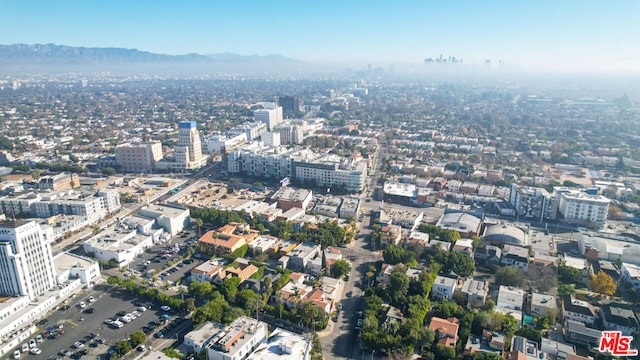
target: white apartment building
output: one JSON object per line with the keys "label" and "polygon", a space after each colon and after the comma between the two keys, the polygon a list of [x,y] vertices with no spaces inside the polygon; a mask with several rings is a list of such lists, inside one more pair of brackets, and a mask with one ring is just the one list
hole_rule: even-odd
{"label": "white apartment building", "polygon": [[162,144],[159,142],[146,142],[142,143],[127,143],[117,146],[115,150],[116,163],[122,172],[151,172],[155,167],[156,162],[162,159],[163,155],[162,150]]}
{"label": "white apartment building", "polygon": [[241,316],[223,329],[219,328],[215,331],[213,336],[207,343],[206,347],[208,360],[237,360],[244,359],[250,355],[267,337],[267,324],[246,316]]}
{"label": "white apartment building", "polygon": [[591,195],[578,191],[571,191],[569,192],[564,192],[559,195],[559,211],[562,216],[562,220],[569,223],[584,224],[591,224],[598,228],[603,228],[606,223],[610,201],[608,198],[600,195]]}
{"label": "white apartment building", "polygon": [[367,176],[367,168],[366,164],[350,158],[342,158],[335,155],[328,155],[320,158],[312,159],[298,156],[294,158],[293,165],[293,176],[296,180],[304,182],[312,181],[321,186],[331,187],[332,186],[344,186],[347,191],[354,192],[361,192],[364,188],[365,180]]}
{"label": "white apartment building", "polygon": [[283,114],[282,107],[278,106],[272,109],[260,109],[254,111],[254,117],[255,121],[265,123],[267,126],[267,131],[273,131],[278,124],[282,123],[283,119]]}
{"label": "white apartment building", "polygon": [[432,286],[431,293],[430,295],[432,299],[441,301],[445,299],[450,301],[457,286],[457,280],[455,279],[441,276],[437,276]]}
{"label": "white apartment building", "polygon": [[555,211],[552,205],[552,198],[548,191],[542,188],[521,186],[514,183],[511,187],[509,202],[514,208],[518,217],[525,219],[529,219],[541,222],[546,219],[555,219]]}
{"label": "white apartment building", "polygon": [[120,208],[120,200],[117,190],[106,190],[95,193],[82,191],[66,190],[43,194],[33,193],[26,194],[16,197],[0,197],[0,210],[5,214],[24,214],[42,218],[47,218],[56,215],[78,215],[87,217],[87,223],[94,223],[103,218],[106,214],[117,212]]}
{"label": "white apartment building", "polygon": [[328,155],[324,156],[307,149],[297,150],[291,150],[284,147],[265,147],[260,144],[251,144],[241,149],[237,149],[230,152],[227,157],[227,169],[229,173],[243,173],[249,176],[281,179],[288,176],[295,180],[302,182],[315,182],[316,185],[329,187],[336,186],[344,186],[347,191],[358,192],[363,189],[367,173],[367,165],[350,158],[342,158],[335,155]]}
{"label": "white apartment building", "polygon": [[224,154],[247,142],[247,136],[246,132],[240,132],[238,133],[229,133],[226,135],[214,135],[209,138],[207,142],[207,151],[211,154],[220,153]]}
{"label": "white apartment building", "polygon": [[273,147],[277,147],[281,145],[280,133],[275,131],[273,132],[268,132],[263,134],[261,138],[261,139],[265,146]]}
{"label": "white apartment building", "polygon": [[49,240],[37,222],[17,220],[0,222],[0,293],[15,296],[26,296],[30,299],[34,299],[56,285],[54,264]]}
{"label": "white apartment building", "polygon": [[301,144],[304,139],[304,132],[302,126],[298,125],[287,125],[283,126],[278,126],[277,131],[279,131],[281,144],[285,145],[292,144]]}
{"label": "white apartment building", "polygon": [[242,133],[244,133],[247,141],[252,141],[258,139],[263,134],[267,132],[267,126],[264,122],[249,122],[241,124],[232,129],[227,132],[227,136],[236,136]]}

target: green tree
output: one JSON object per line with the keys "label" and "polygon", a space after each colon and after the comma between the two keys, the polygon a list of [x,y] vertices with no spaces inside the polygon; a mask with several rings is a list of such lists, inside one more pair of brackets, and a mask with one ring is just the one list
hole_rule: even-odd
{"label": "green tree", "polygon": [[102,169],[102,173],[108,176],[112,176],[116,174],[116,170],[112,167],[106,167]]}
{"label": "green tree", "polygon": [[513,267],[502,267],[496,272],[495,277],[495,285],[513,286],[518,287],[524,284],[525,278],[523,272]]}
{"label": "green tree", "polygon": [[433,350],[436,359],[439,360],[451,360],[455,359],[455,348],[448,346],[443,345],[441,344],[437,344]]}
{"label": "green tree", "polygon": [[187,312],[191,313],[195,311],[196,310],[195,299],[192,297],[185,299],[185,307],[187,311]]}
{"label": "green tree", "polygon": [[530,340],[535,341],[539,344],[540,344],[542,336],[541,332],[538,330],[531,328],[527,327],[523,327],[514,332],[516,333],[515,334],[526,338]]}
{"label": "green tree", "polygon": [[343,259],[339,260],[338,260],[332,265],[331,270],[332,277],[339,279],[343,277],[344,275],[348,274],[350,270],[350,266],[347,260]]}
{"label": "green tree", "polygon": [[223,294],[227,300],[232,303],[235,302],[236,293],[238,292],[238,288],[241,280],[237,277],[232,277],[223,280],[222,287],[221,289]]}
{"label": "green tree", "polygon": [[403,303],[405,299],[408,292],[410,280],[406,274],[404,267],[400,266],[395,267],[390,275],[388,291],[390,298],[390,300],[396,303]]}
{"label": "green tree", "polygon": [[146,340],[146,335],[141,331],[134,331],[136,332],[131,333],[130,338],[131,343],[133,347],[135,347],[141,344],[143,344]]}
{"label": "green tree", "polygon": [[579,269],[567,266],[563,260],[558,268],[558,274],[560,282],[565,284],[576,283],[582,282],[582,277],[581,273]]}
{"label": "green tree", "polygon": [[457,317],[458,319],[462,315],[463,309],[458,305],[454,302],[447,300],[442,301],[434,304],[432,309],[437,316],[443,318]]}
{"label": "green tree", "polygon": [[576,290],[573,284],[560,284],[558,287],[557,291],[559,296],[564,296],[569,294],[574,295],[576,292]]}
{"label": "green tree", "polygon": [[177,359],[181,360],[184,359],[184,355],[183,355],[179,352],[176,350],[172,348],[168,348],[161,351],[166,355],[166,356]]}
{"label": "green tree", "polygon": [[124,356],[132,350],[132,347],[130,342],[126,340],[122,340],[118,342],[117,341],[116,346],[117,352],[120,356]]}

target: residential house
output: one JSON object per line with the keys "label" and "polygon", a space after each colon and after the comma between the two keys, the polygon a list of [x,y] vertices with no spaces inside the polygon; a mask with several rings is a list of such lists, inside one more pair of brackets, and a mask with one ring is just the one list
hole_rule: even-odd
{"label": "residential house", "polygon": [[534,341],[521,336],[517,335],[513,337],[511,345],[511,351],[507,355],[507,360],[543,360],[547,359],[546,354],[538,350],[538,343]]}
{"label": "residential house", "polygon": [[403,312],[399,309],[393,306],[389,306],[386,315],[383,325],[385,328],[390,325],[388,324],[395,323],[401,323],[403,322],[405,318]]}
{"label": "residential house", "polygon": [[239,258],[234,261],[238,264],[234,267],[230,266],[223,269],[219,272],[218,277],[214,279],[214,282],[222,283],[226,279],[233,278],[237,278],[240,280],[240,284],[250,277],[252,275],[259,271],[258,267],[249,263],[249,261],[243,258]]}
{"label": "residential house", "polygon": [[503,248],[502,253],[501,264],[505,266],[514,267],[520,269],[528,269],[529,263],[529,250],[526,248],[514,245],[509,244],[505,244]]}
{"label": "residential house", "polygon": [[321,248],[319,244],[308,242],[303,242],[294,249],[288,254],[289,259],[288,266],[289,269],[300,272],[305,271],[307,266],[307,263],[320,254]]}
{"label": "residential house", "polygon": [[459,320],[456,318],[451,318],[445,319],[434,316],[431,320],[429,327],[431,329],[435,332],[436,339],[438,344],[441,344],[446,346],[455,347],[458,338]]}
{"label": "residential house", "polygon": [[460,239],[459,241],[458,239],[454,245],[453,250],[455,252],[461,253],[464,253],[472,257],[473,257],[473,240],[471,239]]}
{"label": "residential house", "polygon": [[616,330],[621,331],[624,336],[637,336],[640,330],[640,324],[636,315],[632,308],[629,304],[619,303],[607,303],[600,306],[600,314],[604,328],[608,330]]}
{"label": "residential house", "polygon": [[230,253],[251,242],[259,236],[259,232],[255,230],[251,230],[248,224],[230,223],[214,231],[209,231],[200,237],[199,243],[205,247],[214,249],[218,253]]}
{"label": "residential house", "polygon": [[[612,278],[614,282],[618,283],[621,277],[621,270],[615,262],[600,259],[597,261],[591,263],[594,268],[594,273],[598,274],[601,270]],[[639,269],[640,267],[635,266]]]}
{"label": "residential house", "polygon": [[452,296],[457,286],[457,279],[448,277],[441,276],[437,276],[432,286],[430,297],[435,300],[452,300]]}
{"label": "residential house", "polygon": [[193,281],[206,282],[211,282],[221,271],[223,266],[220,262],[216,261],[207,261],[195,267],[191,270],[191,278]]}
{"label": "residential house", "polygon": [[555,314],[557,309],[556,299],[555,296],[551,295],[534,292],[531,296],[531,315],[535,317],[538,316],[545,316]]}
{"label": "residential house", "polygon": [[427,246],[427,250],[433,252],[443,251],[447,252],[450,251],[451,247],[451,243],[447,241],[443,241],[434,239],[430,239]]}
{"label": "residential house", "polygon": [[462,286],[461,291],[467,298],[468,304],[469,306],[480,307],[485,303],[488,291],[488,281],[475,280],[471,278],[467,278],[464,282]]}
{"label": "residential house", "polygon": [[565,342],[566,341],[572,344],[590,347],[591,348],[599,346],[600,340],[602,336],[602,331],[587,327],[583,322],[576,321],[569,319],[565,320],[564,333]]}
{"label": "residential house", "polygon": [[395,245],[399,245],[402,238],[403,231],[401,226],[391,224],[383,226],[381,230],[383,234],[381,240],[381,247],[383,248],[391,244]]}
{"label": "residential house", "polygon": [[383,288],[388,286],[389,284],[389,279],[392,272],[395,267],[394,265],[383,263],[381,269],[376,278],[376,281],[379,285],[383,287]]}
{"label": "residential house", "polygon": [[564,320],[569,320],[586,324],[593,325],[595,321],[595,312],[592,306],[588,302],[572,298],[573,297],[568,294],[563,297],[562,307],[563,305],[563,316]]}
{"label": "residential house", "polygon": [[499,289],[498,298],[497,297],[496,307],[501,308],[521,311],[523,307],[524,299],[524,290],[508,286],[501,285]]}
{"label": "residential house", "polygon": [[474,258],[478,261],[482,261],[486,264],[499,264],[502,256],[502,251],[499,247],[491,245],[485,245],[480,247],[476,250]]}
{"label": "residential house", "polygon": [[583,284],[589,284],[590,276],[592,272],[591,268],[585,258],[581,258],[575,257],[565,254],[563,259],[563,263],[565,266],[577,269],[580,271],[581,276],[579,281]]}

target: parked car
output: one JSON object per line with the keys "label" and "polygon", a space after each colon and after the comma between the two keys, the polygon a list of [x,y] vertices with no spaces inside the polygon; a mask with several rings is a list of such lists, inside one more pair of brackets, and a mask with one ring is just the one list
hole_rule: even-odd
{"label": "parked car", "polygon": [[169,306],[165,305],[163,305],[162,307],[161,305],[161,310],[169,312],[167,311],[171,311],[171,308]]}
{"label": "parked car", "polygon": [[30,352],[31,354],[36,355],[40,355],[42,353],[41,349],[40,349],[36,347],[36,348],[31,349]]}
{"label": "parked car", "polygon": [[95,309],[91,307],[92,308],[88,308],[84,310],[84,313],[90,314],[95,312]]}
{"label": "parked car", "polygon": [[77,341],[71,346],[76,349],[83,348],[84,346],[83,342]]}
{"label": "parked car", "polygon": [[88,298],[88,302],[91,303],[95,302],[95,298],[92,296],[91,296]]}
{"label": "parked car", "polygon": [[87,306],[85,302],[83,301],[82,301],[78,303],[78,305],[81,309],[85,309]]}
{"label": "parked car", "polygon": [[21,354],[20,350],[15,350],[13,354],[13,358],[16,359],[20,359],[21,355]]}

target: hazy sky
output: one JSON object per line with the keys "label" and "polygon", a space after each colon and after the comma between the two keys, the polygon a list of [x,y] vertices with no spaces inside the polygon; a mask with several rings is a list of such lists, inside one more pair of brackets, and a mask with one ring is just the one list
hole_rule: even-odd
{"label": "hazy sky", "polygon": [[543,0],[465,1],[434,0],[292,1],[212,0],[204,1],[123,0],[96,1],[0,0],[0,44],[27,43],[52,43],[75,46],[135,48],[146,51],[169,54],[234,52],[247,55],[279,54],[304,61],[343,63],[363,62],[378,65],[393,63],[420,63],[425,57],[456,56],[468,64],[490,59],[518,65],[522,68],[628,70],[640,71],[640,1]]}

